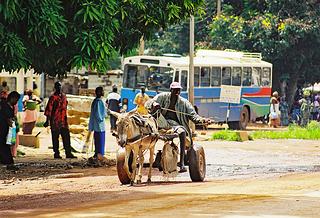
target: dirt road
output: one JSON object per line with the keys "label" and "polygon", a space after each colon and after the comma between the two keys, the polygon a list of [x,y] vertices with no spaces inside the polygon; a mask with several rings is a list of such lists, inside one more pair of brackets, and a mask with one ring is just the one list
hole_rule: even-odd
{"label": "dirt road", "polygon": [[[0,181],[0,217],[232,217],[319,217],[320,211],[320,141],[284,140],[258,140],[240,143],[234,142],[197,142],[205,147],[207,160],[207,180],[202,183],[191,183],[188,173],[181,174],[176,178],[165,182],[160,172],[154,170],[153,183],[149,185],[145,183],[132,187],[120,186],[114,166],[94,168],[84,167],[79,160],[74,163],[63,160],[53,164],[61,164],[59,169],[51,169],[52,160],[48,158],[42,161],[49,164],[49,168],[45,168],[32,176],[23,175],[24,168],[33,169],[39,169],[39,166],[22,166],[21,172],[8,175]],[[19,162],[25,162],[22,158]],[[142,181],[146,181],[145,175]]]}

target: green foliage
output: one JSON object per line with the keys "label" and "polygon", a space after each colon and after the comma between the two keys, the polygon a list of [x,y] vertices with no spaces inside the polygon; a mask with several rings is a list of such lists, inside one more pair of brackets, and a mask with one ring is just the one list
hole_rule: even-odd
{"label": "green foliage", "polygon": [[[233,16],[227,16],[221,15],[221,16],[214,18],[212,23],[210,26],[211,30],[211,34],[214,36],[214,40],[212,42],[212,47],[215,47],[219,49],[235,48],[239,50],[244,50],[245,48],[245,40],[247,37],[244,32],[243,28],[244,28],[245,21],[241,17]],[[226,42],[228,42],[228,44],[226,48],[226,46]]]}
{"label": "green foliage", "polygon": [[148,0],[70,0],[2,0],[0,4],[0,51],[2,55],[0,61],[1,68],[11,72],[23,68],[34,68],[36,72],[40,73],[44,72],[51,75],[64,74],[75,66],[79,68],[84,66],[92,70],[103,72],[108,69],[116,54],[126,54],[134,49],[143,35],[147,40],[158,28],[165,28],[180,21],[201,10],[203,0],[185,1],[161,0],[156,1]]}
{"label": "green foliage", "polygon": [[[189,54],[189,24],[190,18],[188,17],[177,24],[175,24],[170,26],[166,29],[162,28],[155,33],[151,38],[151,39],[146,41],[146,47],[149,55],[161,55],[165,53],[169,53],[185,55]],[[196,48],[201,47],[206,47],[208,43],[209,24],[212,20],[213,13],[215,15],[216,2],[212,1],[204,0],[204,10],[198,10],[198,13],[194,16],[195,22],[195,44]]]}
{"label": "green foliage", "polygon": [[296,1],[284,0],[277,1],[267,0],[253,1],[245,0],[240,4],[236,1],[228,1],[224,4],[229,6],[222,16],[216,17],[211,24],[211,30],[210,34],[211,38],[212,48],[229,48],[239,50],[258,52],[262,52],[263,57],[274,64],[274,70],[273,83],[276,89],[279,87],[279,78],[284,74],[289,74],[290,76],[288,87],[289,102],[291,102],[298,81],[308,82],[313,83],[319,80],[320,71],[319,64],[320,50],[318,49],[320,45],[320,21],[319,17],[320,11],[320,7],[316,1],[310,1],[300,0]]}
{"label": "green foliage", "polygon": [[313,121],[308,124],[306,128],[303,128],[296,125],[293,125],[289,126],[288,130],[282,131],[256,131],[250,134],[252,138],[257,139],[300,139],[319,140],[320,138],[320,123],[316,122],[317,121]]}
{"label": "green foliage", "polygon": [[218,133],[213,133],[211,139],[212,140],[218,140],[235,141],[241,141],[241,139],[238,133],[234,131],[228,130],[222,130],[220,131],[216,132]]}
{"label": "green foliage", "polygon": [[[305,128],[295,125],[290,125],[287,130],[279,131],[255,131],[250,133],[249,136],[249,140],[260,139],[293,139],[316,140],[320,140],[320,123],[315,121],[311,121]],[[222,130],[212,134],[211,140],[215,140],[236,141],[241,141],[241,139],[239,135],[236,131],[226,130]]]}

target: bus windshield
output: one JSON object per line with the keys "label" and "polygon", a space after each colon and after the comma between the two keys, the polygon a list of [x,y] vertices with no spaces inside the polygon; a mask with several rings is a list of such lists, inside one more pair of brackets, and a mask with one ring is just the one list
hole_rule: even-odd
{"label": "bus windshield", "polygon": [[124,80],[123,87],[128,88],[138,89],[144,86],[149,90],[162,91],[169,91],[170,89],[170,84],[171,84],[173,80],[173,76],[174,72],[173,68],[155,66],[135,65],[125,65],[124,70]]}

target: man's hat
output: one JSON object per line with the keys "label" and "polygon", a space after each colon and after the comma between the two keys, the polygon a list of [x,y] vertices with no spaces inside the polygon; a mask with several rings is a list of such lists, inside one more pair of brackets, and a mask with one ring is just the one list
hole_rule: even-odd
{"label": "man's hat", "polygon": [[170,89],[182,89],[182,87],[179,82],[172,82],[170,86]]}

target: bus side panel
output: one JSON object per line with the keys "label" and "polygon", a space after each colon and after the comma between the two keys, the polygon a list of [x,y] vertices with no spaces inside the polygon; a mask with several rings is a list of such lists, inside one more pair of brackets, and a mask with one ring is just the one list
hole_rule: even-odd
{"label": "bus side panel", "polygon": [[[196,101],[196,104],[199,109],[199,114],[202,116],[210,118],[217,122],[225,122],[227,118],[227,113],[228,105],[229,104],[220,102],[208,103],[201,103],[200,101]],[[230,108],[229,121],[238,121],[240,116],[240,111],[242,107],[241,105],[235,104],[230,104]]]}
{"label": "bus side panel", "polygon": [[220,96],[220,87],[216,87],[218,88],[194,88],[195,104],[199,110],[199,115],[211,118],[218,122],[222,122],[226,120],[227,110],[228,104],[219,102]]}
{"label": "bus side panel", "polygon": [[[269,104],[271,92],[271,88],[247,87],[242,88],[242,94],[240,104],[230,104],[230,110],[229,121],[240,121],[240,113],[244,105],[248,106],[250,110],[250,120],[254,120],[258,117],[261,117],[269,113]],[[222,122],[226,121],[227,111],[228,107],[228,103],[219,102],[220,94],[220,88],[195,88],[195,105],[198,107],[200,116],[210,117],[218,122]]]}
{"label": "bus side panel", "polygon": [[246,105],[248,105],[250,108],[251,120],[255,120],[256,118],[264,116],[268,114],[269,113],[270,101],[271,92],[271,88],[267,87],[263,88],[255,88],[249,87],[247,88],[242,88],[242,93],[241,104]]}

